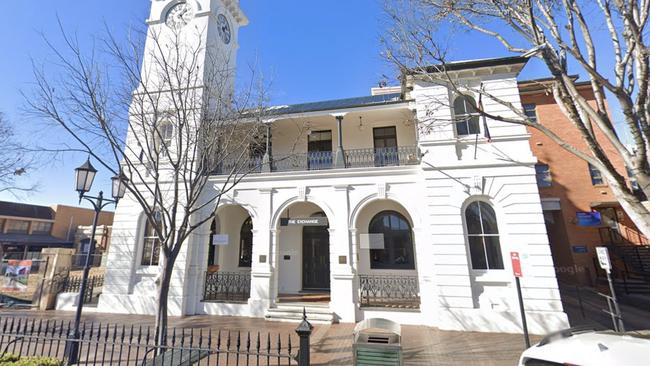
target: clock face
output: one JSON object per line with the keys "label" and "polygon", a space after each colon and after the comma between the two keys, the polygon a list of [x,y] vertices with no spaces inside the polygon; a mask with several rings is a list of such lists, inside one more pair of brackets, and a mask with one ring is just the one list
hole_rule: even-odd
{"label": "clock face", "polygon": [[229,44],[231,40],[232,36],[230,23],[229,22],[225,15],[221,14],[220,14],[217,19],[217,24],[219,35],[222,40],[225,44]]}
{"label": "clock face", "polygon": [[182,2],[175,5],[171,8],[167,14],[166,20],[166,24],[170,27],[175,29],[179,29],[183,27],[189,23],[193,17],[193,10],[191,5],[186,2]]}

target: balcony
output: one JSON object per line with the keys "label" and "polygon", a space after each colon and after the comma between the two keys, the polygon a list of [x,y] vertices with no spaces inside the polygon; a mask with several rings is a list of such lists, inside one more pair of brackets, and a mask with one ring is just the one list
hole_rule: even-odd
{"label": "balcony", "polygon": [[343,150],[344,162],[342,166],[336,166],[336,152],[330,151],[323,151],[275,156],[269,157],[270,163],[270,169],[264,166],[263,157],[254,157],[246,159],[224,159],[215,171],[216,175],[230,174],[231,172],[244,173],[279,172],[306,171],[313,171],[343,168],[364,168],[398,166],[419,165],[420,158],[417,146],[401,146],[394,148],[372,148]]}

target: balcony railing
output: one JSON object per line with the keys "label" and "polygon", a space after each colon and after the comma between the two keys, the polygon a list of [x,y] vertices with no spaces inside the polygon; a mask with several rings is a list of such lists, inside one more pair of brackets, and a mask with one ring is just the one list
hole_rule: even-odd
{"label": "balcony railing", "polygon": [[418,154],[418,150],[416,146],[400,146],[402,147],[386,148],[352,149],[345,151],[345,155],[346,167],[350,168],[373,167],[395,166],[408,165],[417,165],[420,161]]}
{"label": "balcony railing", "polygon": [[204,287],[204,292],[203,301],[230,302],[246,302],[250,296],[250,289],[251,277],[249,273],[229,272],[206,272]]}
{"label": "balcony railing", "polygon": [[360,307],[378,307],[402,309],[419,309],[420,305],[420,299],[418,281],[417,276],[399,276],[359,275]]}
{"label": "balcony railing", "polygon": [[[402,146],[393,148],[372,148],[344,150],[345,168],[361,168],[395,166],[416,165],[421,163],[417,146]],[[336,168],[335,161],[336,152],[328,151],[320,151],[316,152],[302,153],[276,156],[271,157],[271,172],[278,172],[324,170]],[[239,174],[246,173],[258,173],[264,171],[261,157],[244,159],[224,159],[215,170],[215,174],[220,175],[235,172]]]}

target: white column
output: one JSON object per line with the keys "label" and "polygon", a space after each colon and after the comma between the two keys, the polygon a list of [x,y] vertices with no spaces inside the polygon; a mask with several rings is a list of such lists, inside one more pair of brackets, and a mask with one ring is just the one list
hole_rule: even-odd
{"label": "white column", "polygon": [[437,308],[440,304],[437,300],[438,295],[437,286],[435,286],[435,266],[433,265],[432,250],[431,251],[432,244],[429,239],[425,229],[419,228],[413,228],[414,244],[416,255],[418,282],[420,294],[420,309],[422,316],[422,324],[432,326],[436,325],[437,321],[436,317],[438,313]]}
{"label": "white column", "polygon": [[251,315],[260,317],[264,315],[264,311],[270,307],[272,303],[271,282],[272,274],[270,265],[269,244],[271,239],[270,230],[266,227],[260,230],[254,230],[253,235],[253,246],[251,276],[251,288],[250,297],[248,302],[250,307]]}
{"label": "white column", "polygon": [[354,297],[354,288],[355,276],[352,265],[350,238],[348,227],[349,212],[348,193],[349,186],[346,185],[334,186],[335,191],[332,202],[332,207],[336,217],[330,218],[330,246],[331,298],[330,307],[341,322],[354,322],[356,315]]}
{"label": "white column", "polygon": [[251,316],[262,317],[264,313],[273,303],[272,278],[272,250],[271,250],[273,235],[270,229],[270,213],[272,189],[260,189],[259,192],[261,196],[257,208],[258,217],[254,219],[253,243],[251,273],[251,291],[249,301]]}
{"label": "white column", "polygon": [[279,285],[278,287],[279,273],[279,245],[280,229],[273,229],[269,231],[271,235],[270,246],[270,251],[269,255],[271,276],[270,286],[269,290],[270,292],[270,296],[273,306],[276,302],[278,297],[278,293]]}

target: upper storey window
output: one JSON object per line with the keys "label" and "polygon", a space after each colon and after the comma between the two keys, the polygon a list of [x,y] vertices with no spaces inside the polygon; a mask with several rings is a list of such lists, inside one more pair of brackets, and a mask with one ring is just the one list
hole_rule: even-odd
{"label": "upper storey window", "polygon": [[457,136],[475,135],[480,133],[479,120],[479,115],[474,98],[469,96],[461,95],[456,98],[453,103],[454,117],[454,122]]}
{"label": "upper storey window", "polygon": [[531,104],[523,104],[523,109],[524,113],[528,118],[530,122],[537,123],[538,121],[536,108],[536,104],[529,103]]}
{"label": "upper storey window", "polygon": [[475,201],[466,208],[465,213],[472,269],[479,270],[504,269],[504,265],[502,255],[497,224],[496,215],[493,209],[487,202]]}

